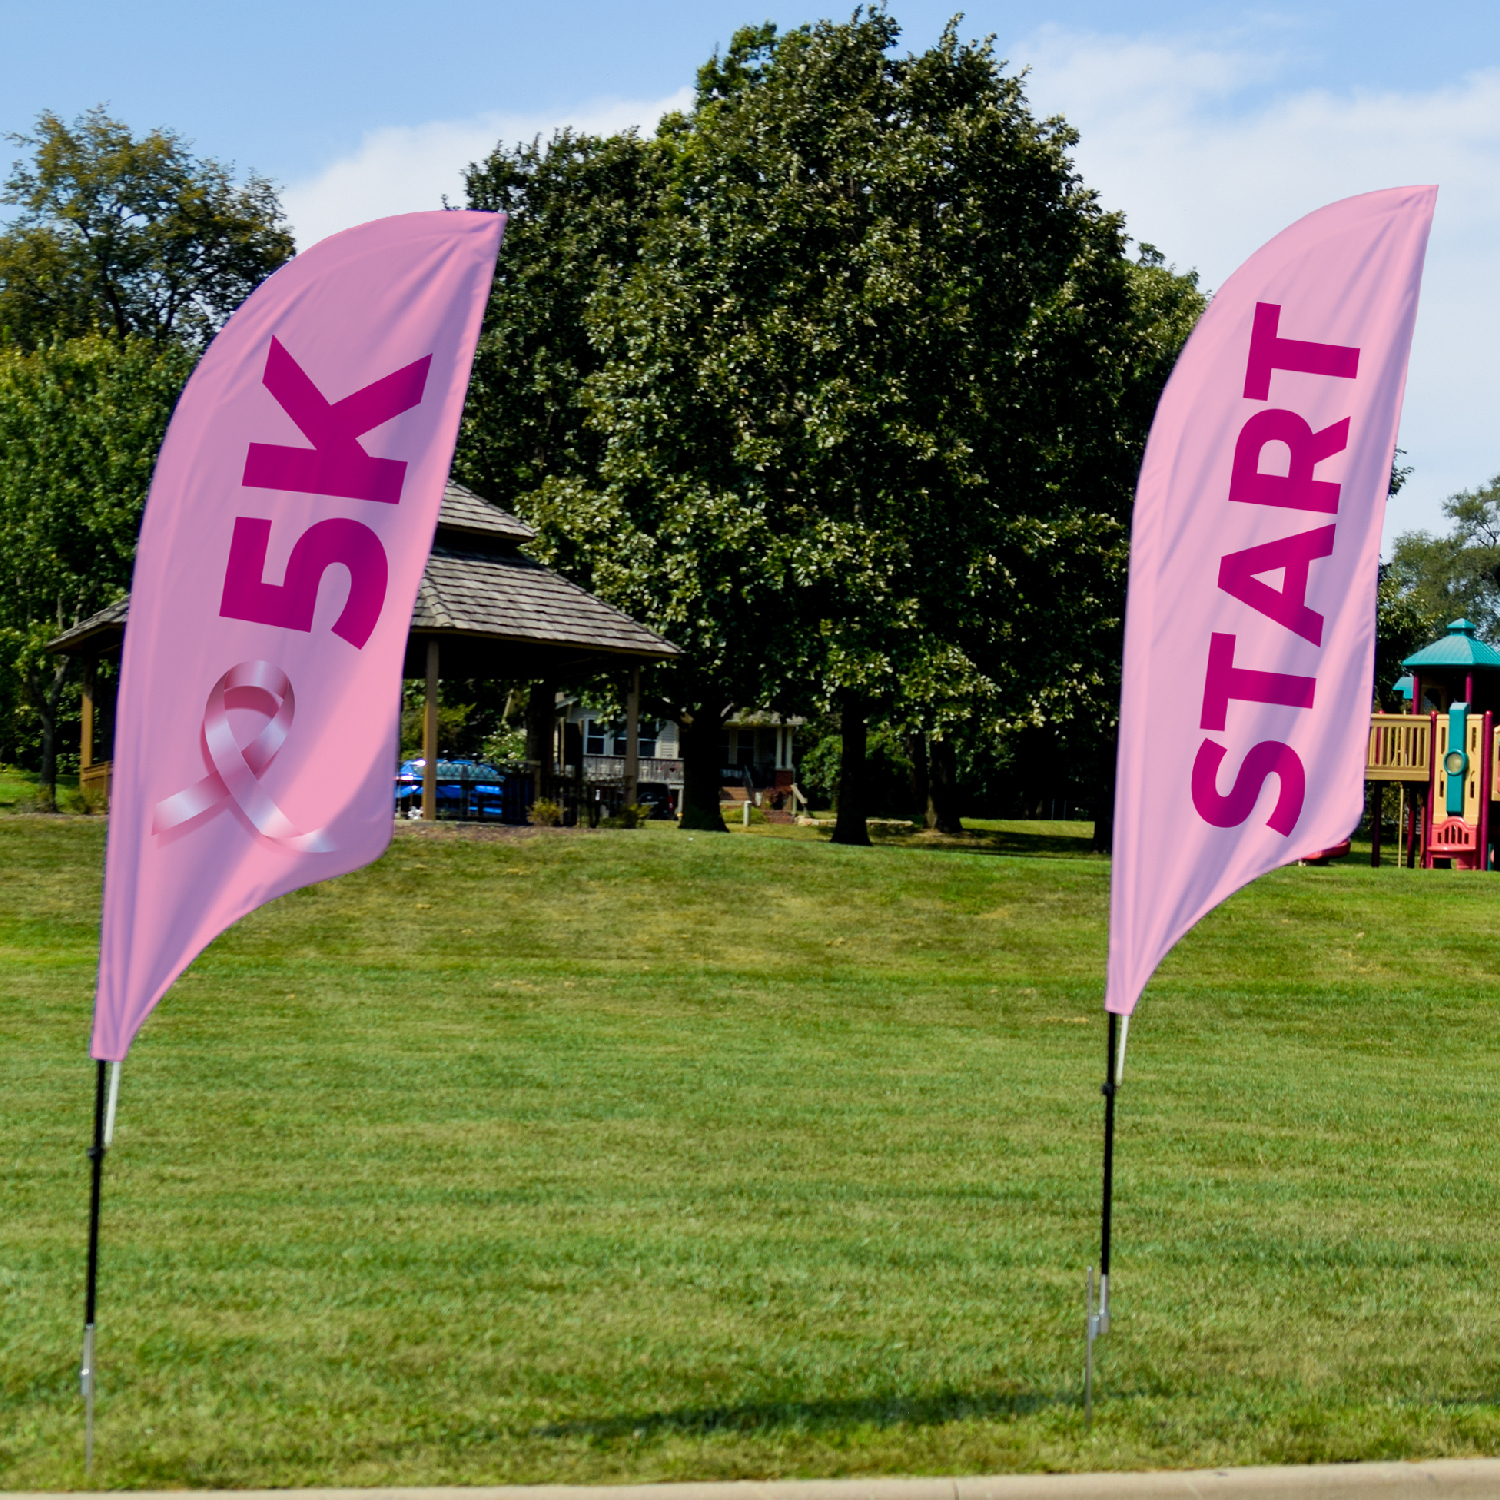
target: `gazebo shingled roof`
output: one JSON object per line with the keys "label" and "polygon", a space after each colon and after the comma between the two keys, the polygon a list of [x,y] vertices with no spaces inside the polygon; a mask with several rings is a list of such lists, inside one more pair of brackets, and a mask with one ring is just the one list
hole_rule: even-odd
{"label": "gazebo shingled roof", "polygon": [[[627,719],[633,735],[639,708],[639,663],[675,657],[679,647],[518,550],[537,533],[519,518],[450,480],[444,490],[432,548],[420,583],[407,639],[404,674],[427,679],[424,743],[423,818],[436,817],[438,678],[539,680],[545,683],[626,664],[634,668],[627,694]],[[80,776],[108,790],[109,762],[93,763],[95,665],[99,657],[121,647],[128,619],[128,596],[51,640],[49,649],[86,658]],[[627,756],[627,800],[633,796],[634,758]],[[537,759],[537,793],[543,792],[544,762]]]}
{"label": "gazebo shingled roof", "polygon": [[[409,635],[405,670],[408,677],[425,674],[425,641],[433,636],[442,640],[445,675],[465,677],[502,676],[520,678],[606,665],[610,659],[661,660],[678,654],[678,647],[517,549],[537,533],[522,520],[450,479],[443,496],[433,548],[420,583]],[[95,656],[116,648],[123,638],[129,603],[127,596],[50,641],[51,650]]]}
{"label": "gazebo shingled roof", "polygon": [[499,506],[480,497],[450,478],[447,484],[441,505],[438,526],[446,532],[471,535],[490,540],[499,539],[517,544],[532,540],[537,534],[531,526]]}
{"label": "gazebo shingled roof", "polygon": [[98,654],[81,650],[86,644],[101,641],[100,652],[120,643],[128,615],[129,599],[128,595],[72,627],[48,643],[49,650],[71,654]]}

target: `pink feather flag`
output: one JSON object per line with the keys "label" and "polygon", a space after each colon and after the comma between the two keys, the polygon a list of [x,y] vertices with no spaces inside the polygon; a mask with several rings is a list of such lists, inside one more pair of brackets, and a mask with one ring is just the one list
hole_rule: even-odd
{"label": "pink feather flag", "polygon": [[1371,690],[1380,537],[1436,187],[1418,185],[1338,201],[1299,220],[1252,256],[1216,294],[1177,363],[1154,418],[1134,510],[1121,708],[1106,1009],[1127,1018],[1163,955],[1207,912],[1258,875],[1344,840],[1360,819]]}
{"label": "pink feather flag", "polygon": [[335,235],[298,256],[255,290],[213,341],[181,396],[158,459],[139,538],[118,703],[93,1058],[119,1062],[165,990],[211,939],[252,909],[291,890],[350,871],[377,858],[390,842],[401,670],[415,595],[430,550],[504,222],[502,214],[435,211],[380,220]]}

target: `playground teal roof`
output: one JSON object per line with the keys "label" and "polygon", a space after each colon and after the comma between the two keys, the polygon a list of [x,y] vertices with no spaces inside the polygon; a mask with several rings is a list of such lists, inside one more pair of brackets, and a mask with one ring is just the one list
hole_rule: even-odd
{"label": "playground teal roof", "polygon": [[1404,659],[1401,665],[1406,668],[1455,668],[1500,670],[1500,651],[1477,638],[1475,626],[1465,618],[1450,622],[1445,636]]}

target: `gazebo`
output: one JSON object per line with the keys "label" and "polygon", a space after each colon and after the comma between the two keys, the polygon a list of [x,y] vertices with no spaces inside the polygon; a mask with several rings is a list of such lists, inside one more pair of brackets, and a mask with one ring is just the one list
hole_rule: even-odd
{"label": "gazebo", "polygon": [[[450,479],[443,496],[433,546],[420,584],[407,643],[404,676],[425,678],[423,819],[435,820],[438,753],[438,685],[443,671],[452,677],[535,681],[527,717],[527,756],[535,768],[539,796],[553,767],[554,704],[558,682],[619,668],[628,669],[625,798],[635,801],[641,664],[677,656],[675,645],[519,550],[537,533],[520,519]],[[49,649],[83,658],[80,785],[107,802],[110,762],[95,760],[97,669],[102,658],[118,655],[124,639],[129,601],[126,597],[49,642]]]}

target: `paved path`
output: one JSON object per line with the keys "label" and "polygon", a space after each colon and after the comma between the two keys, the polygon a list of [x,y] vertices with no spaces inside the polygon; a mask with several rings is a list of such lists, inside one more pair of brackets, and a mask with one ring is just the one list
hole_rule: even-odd
{"label": "paved path", "polygon": [[[1118,1500],[1297,1500],[1301,1497],[1374,1497],[1378,1500],[1414,1500],[1418,1497],[1460,1497],[1464,1500],[1500,1500],[1500,1459],[1453,1459],[1411,1463],[1399,1462],[1111,1474],[1047,1475],[1043,1474],[985,1477],[653,1484],[596,1486],[544,1486],[133,1492],[130,1500],[190,1500],[194,1496],[214,1496],[229,1500]],[[5,1500],[55,1500],[55,1496],[11,1494]]]}

